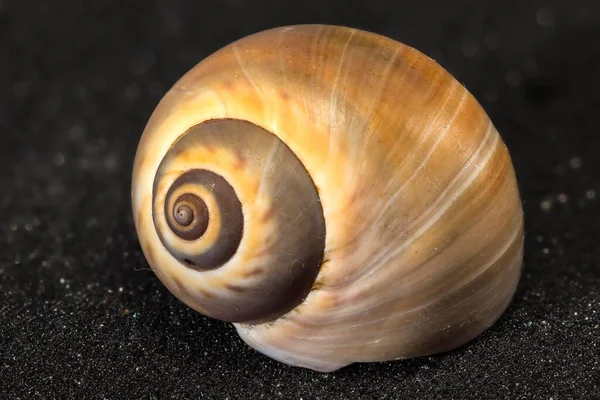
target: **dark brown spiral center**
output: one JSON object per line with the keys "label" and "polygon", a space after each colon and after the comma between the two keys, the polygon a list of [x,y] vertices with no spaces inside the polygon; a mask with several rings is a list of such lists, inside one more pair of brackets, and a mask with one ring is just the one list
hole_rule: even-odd
{"label": "dark brown spiral center", "polygon": [[185,193],[176,200],[173,207],[172,217],[167,219],[167,223],[173,232],[182,239],[191,241],[199,239],[206,231],[209,221],[209,212],[206,203],[197,195],[189,193]]}
{"label": "dark brown spiral center", "polygon": [[175,207],[174,213],[174,217],[178,224],[185,226],[189,226],[193,222],[194,218],[194,211],[191,207],[186,204],[180,204]]}
{"label": "dark brown spiral center", "polygon": [[[209,247],[199,253],[188,252],[174,242],[170,243],[164,240],[163,232],[158,231],[159,236],[169,251],[185,265],[195,269],[211,269],[221,266],[235,254],[242,238],[244,228],[242,206],[234,190],[223,177],[213,172],[202,169],[191,169],[179,176],[171,185],[166,195],[164,203],[164,215],[169,229],[180,239],[190,242],[201,240],[208,229],[214,230],[215,242]],[[213,199],[206,199],[211,205],[210,213],[206,202],[202,197],[205,193]],[[215,221],[214,227],[209,227],[211,218]],[[156,214],[154,218],[160,218],[160,214]]]}

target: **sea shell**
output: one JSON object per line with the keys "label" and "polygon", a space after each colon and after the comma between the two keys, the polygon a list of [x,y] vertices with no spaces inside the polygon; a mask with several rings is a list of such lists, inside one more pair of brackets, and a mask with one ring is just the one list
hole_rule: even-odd
{"label": "sea shell", "polygon": [[272,29],[245,37],[210,55],[184,75],[165,95],[149,120],[138,147],[133,171],[132,198],[135,226],[146,259],[164,285],[185,304],[210,317],[232,322],[243,340],[253,348],[283,363],[329,373],[354,362],[374,362],[423,356],[452,350],[475,338],[495,322],[511,302],[521,271],[524,238],[521,200],[509,152],[491,120],[473,96],[439,64],[413,48],[377,34],[340,26],[304,25]]}

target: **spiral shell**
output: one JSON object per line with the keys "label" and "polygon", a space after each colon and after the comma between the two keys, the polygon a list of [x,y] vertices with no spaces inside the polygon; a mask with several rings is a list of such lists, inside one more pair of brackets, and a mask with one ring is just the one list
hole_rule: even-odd
{"label": "spiral shell", "polygon": [[523,247],[523,214],[515,175],[508,150],[486,113],[472,95],[438,64],[415,49],[376,34],[338,26],[304,25],[267,30],[241,39],[212,54],[186,73],[161,100],[142,135],[134,163],[132,197],[135,224],[143,252],[159,279],[181,301],[205,315],[233,323],[241,338],[250,346],[281,362],[327,373],[354,362],[373,362],[422,356],[452,350],[479,335],[496,321],[510,303],[520,276]]}

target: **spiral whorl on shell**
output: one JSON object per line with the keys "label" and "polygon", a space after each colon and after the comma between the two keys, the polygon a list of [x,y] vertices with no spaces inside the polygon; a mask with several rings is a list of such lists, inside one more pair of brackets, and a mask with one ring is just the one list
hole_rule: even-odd
{"label": "spiral whorl on shell", "polygon": [[150,119],[140,142],[134,166],[132,198],[136,227],[145,256],[161,281],[183,302],[209,316],[232,322],[246,343],[276,360],[321,371],[332,371],[354,362],[382,361],[426,355],[454,349],[480,334],[497,320],[510,302],[520,277],[523,243],[522,209],[511,158],[496,128],[472,95],[438,64],[415,49],[376,34],[343,27],[310,25],[274,29],[248,36],[212,54],[184,75],[164,97]]}
{"label": "spiral whorl on shell", "polygon": [[[319,197],[307,171],[287,146],[274,135],[247,121],[223,118],[205,121],[191,127],[172,144],[160,164],[154,178],[153,201],[153,223],[162,244],[172,258],[166,264],[178,294],[198,303],[201,312],[228,321],[253,322],[273,319],[289,311],[302,301],[312,287],[322,261],[324,252],[325,224]],[[195,283],[198,274],[203,278]]]}

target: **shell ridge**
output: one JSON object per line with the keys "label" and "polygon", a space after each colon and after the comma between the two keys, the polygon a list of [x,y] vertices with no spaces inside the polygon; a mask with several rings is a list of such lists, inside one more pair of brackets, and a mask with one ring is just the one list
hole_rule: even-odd
{"label": "shell ridge", "polygon": [[[391,73],[396,65],[396,61],[401,52],[402,48],[398,46],[394,51],[393,55],[384,68],[378,81],[378,88],[371,90],[372,100],[369,105],[369,109],[364,111],[362,117],[358,119],[357,127],[353,120],[350,124],[349,131],[354,132],[357,137],[362,136],[361,145],[353,147],[356,153],[350,157],[356,159],[355,164],[359,166],[356,173],[351,175],[353,180],[351,184],[352,188],[357,185],[356,180],[363,176],[361,173],[366,168],[367,158],[365,155],[370,145],[370,141],[374,134],[373,117],[377,106],[380,106],[383,94],[387,88],[387,84],[391,76]],[[402,70],[407,67],[409,63],[405,63],[398,72],[403,78]]]}
{"label": "shell ridge", "polygon": [[[498,135],[490,135],[489,133],[485,135],[493,136],[493,142],[483,161],[478,164],[476,168],[472,170],[469,178],[462,182],[455,194],[451,196],[441,197],[437,198],[442,200],[437,209],[430,208],[426,211],[433,210],[435,211],[429,220],[422,224],[421,228],[417,229],[412,235],[395,248],[390,248],[390,251],[385,253],[380,257],[377,265],[370,268],[366,268],[364,273],[356,277],[347,283],[352,283],[376,273],[382,266],[387,264],[401,252],[408,248],[413,241],[427,232],[443,215],[450,207],[457,198],[471,185],[487,165],[497,146],[499,139]],[[485,140],[482,140],[478,153],[472,156],[469,161],[473,162],[476,158],[486,142]],[[466,169],[464,169],[454,178],[455,182],[459,181],[459,177]],[[450,185],[445,189],[449,192]],[[493,132],[491,129],[487,132]]]}
{"label": "shell ridge", "polygon": [[450,128],[454,125],[455,121],[469,94],[467,91],[463,91],[463,93],[459,104],[453,114],[450,120],[441,132],[439,132],[436,140],[423,160],[421,160],[419,167],[417,167],[405,182],[400,185],[384,207],[382,212],[388,210],[402,192],[405,187],[416,177],[418,173],[422,171],[426,163],[432,156],[436,150],[437,146],[441,143],[450,130]]}
{"label": "shell ridge", "polygon": [[[338,327],[331,326],[324,332],[331,333],[339,331],[345,331],[362,326],[370,325],[384,321],[388,319],[393,319],[404,314],[417,311],[428,307],[437,302],[442,301],[446,297],[450,297],[456,292],[468,285],[486,272],[488,269],[493,267],[510,249],[516,242],[522,229],[522,221],[513,230],[511,235],[502,248],[493,255],[482,267],[477,269],[466,281],[460,281],[446,294],[410,309],[404,309],[398,312],[390,314],[386,316],[351,325],[340,323]],[[401,328],[395,328],[384,331],[378,330],[378,333],[392,332]],[[363,310],[367,316],[370,309]],[[516,252],[514,258],[519,258],[518,252]],[[292,316],[290,323],[294,322]],[[355,337],[356,333],[350,333]],[[297,339],[301,339],[301,337],[293,337]],[[407,326],[404,324],[402,329]],[[366,336],[372,336],[372,334]]]}
{"label": "shell ridge", "polygon": [[244,64],[243,60],[237,45],[232,45],[232,50],[234,53],[239,67],[242,73],[259,96],[261,95],[261,92],[258,86],[255,81],[251,76],[249,72]]}
{"label": "shell ridge", "polygon": [[392,187],[398,185],[397,180],[402,177],[402,173],[408,162],[411,155],[415,153],[425,142],[432,130],[432,129],[437,123],[446,109],[451,98],[453,98],[455,90],[459,89],[461,87],[456,82],[452,82],[451,86],[448,90],[443,103],[438,109],[434,117],[429,122],[423,134],[420,134],[415,145],[412,153],[408,154],[397,168],[396,173],[390,180],[384,189],[384,193],[388,193]]}
{"label": "shell ridge", "polygon": [[[365,219],[367,224],[363,232],[372,230],[382,225],[382,219],[386,212],[396,203],[395,198],[400,195],[401,190],[409,183],[407,182],[400,187],[384,206],[380,208],[377,216],[373,219]],[[339,285],[343,286],[351,284],[361,279],[378,271],[380,267],[374,267],[370,268],[364,268],[355,275]],[[387,263],[395,255],[400,251],[405,249],[412,241],[403,240],[401,245],[398,246],[392,256],[384,258],[387,253],[381,254],[378,258],[383,260],[380,265]],[[477,152],[471,156],[467,162],[475,160],[479,153]],[[423,226],[429,228],[436,220],[432,220],[429,224]],[[461,105],[468,93],[465,92],[461,101]],[[411,177],[412,180],[416,175],[416,171]],[[446,130],[448,130],[452,123],[449,123]],[[446,209],[450,206],[451,202],[448,203]],[[454,113],[454,119],[458,113]],[[442,215],[438,212],[438,218]],[[423,164],[420,165],[419,169],[421,169]],[[427,230],[422,230],[421,235],[422,233]],[[442,139],[440,138],[437,143]],[[428,156],[432,154],[430,152]],[[474,181],[476,175],[473,178]],[[419,236],[419,233],[415,238]]]}

